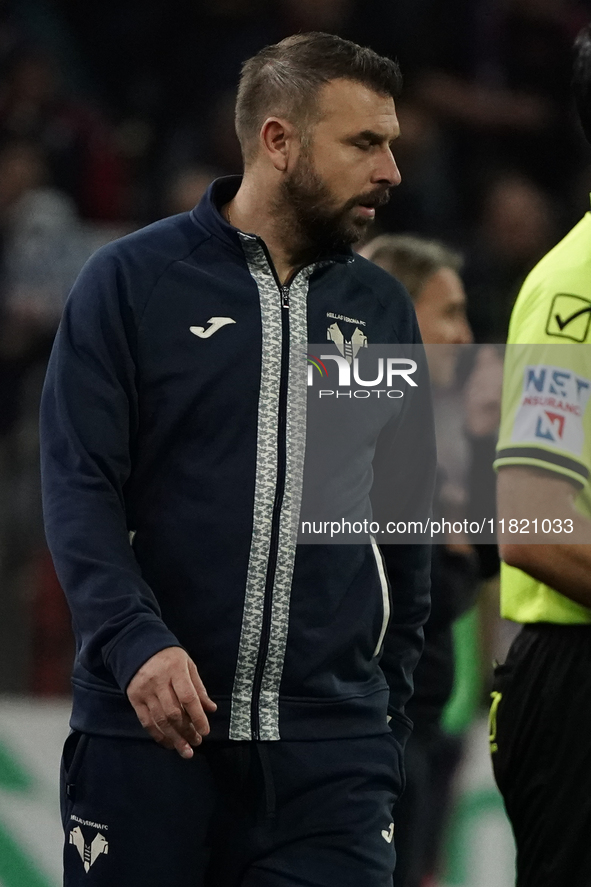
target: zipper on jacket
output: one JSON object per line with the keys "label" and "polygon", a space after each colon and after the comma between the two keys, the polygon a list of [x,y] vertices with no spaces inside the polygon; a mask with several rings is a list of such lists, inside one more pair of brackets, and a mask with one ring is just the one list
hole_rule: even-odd
{"label": "zipper on jacket", "polygon": [[[290,339],[289,316],[288,311],[282,311],[282,345],[278,413],[278,457],[277,480],[273,507],[270,545],[265,587],[261,636],[254,676],[251,709],[251,731],[253,740],[260,740],[260,696],[265,665],[270,641],[272,618],[273,589],[278,555],[280,518],[285,487],[286,471],[287,395],[288,389]],[[282,309],[289,309],[289,301],[290,285],[300,269],[293,274],[287,284],[281,283],[265,243],[258,237],[257,239],[263,250],[278,287]]]}

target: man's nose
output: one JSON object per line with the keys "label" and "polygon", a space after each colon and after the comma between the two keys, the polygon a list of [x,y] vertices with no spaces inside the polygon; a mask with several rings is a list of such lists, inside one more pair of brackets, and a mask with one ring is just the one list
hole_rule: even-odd
{"label": "man's nose", "polygon": [[374,177],[374,182],[386,183],[390,188],[401,184],[401,175],[391,150],[388,148],[381,156],[379,165],[376,169]]}
{"label": "man's nose", "polygon": [[467,318],[462,318],[462,320],[458,322],[455,332],[454,344],[467,345],[472,344],[474,340],[472,330]]}

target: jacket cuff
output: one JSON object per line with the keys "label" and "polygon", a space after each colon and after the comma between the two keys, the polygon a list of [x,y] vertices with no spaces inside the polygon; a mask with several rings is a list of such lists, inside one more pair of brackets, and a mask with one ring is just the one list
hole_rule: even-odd
{"label": "jacket cuff", "polygon": [[115,640],[105,652],[104,659],[106,665],[112,673],[123,693],[135,674],[144,663],[161,650],[171,647],[182,647],[175,635],[167,629],[162,621],[155,617],[151,619],[133,623],[130,627],[119,634]]}

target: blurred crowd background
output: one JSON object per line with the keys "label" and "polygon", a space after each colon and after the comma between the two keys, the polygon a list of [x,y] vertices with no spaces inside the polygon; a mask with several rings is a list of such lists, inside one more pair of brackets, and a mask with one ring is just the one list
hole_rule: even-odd
{"label": "blurred crowd background", "polygon": [[[463,253],[469,320],[477,343],[504,343],[512,303],[525,276],[537,261],[588,210],[591,164],[570,97],[571,46],[578,31],[591,17],[591,0],[227,0],[107,0],[94,4],[65,0],[0,0],[0,692],[67,696],[72,648],[68,614],[44,543],[39,492],[37,407],[47,359],[68,290],[83,262],[101,244],[161,217],[193,208],[215,176],[241,172],[240,153],[233,126],[234,92],[242,62],[262,47],[300,30],[332,31],[400,60],[406,86],[397,106],[402,133],[395,150],[403,181],[381,213],[375,232],[410,233],[437,238]],[[485,636],[494,618],[484,598],[482,628]]]}

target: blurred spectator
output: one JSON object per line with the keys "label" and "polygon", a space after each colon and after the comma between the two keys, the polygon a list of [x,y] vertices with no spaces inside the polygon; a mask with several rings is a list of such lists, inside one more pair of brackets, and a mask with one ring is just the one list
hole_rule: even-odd
{"label": "blurred spectator", "polygon": [[13,139],[4,143],[0,150],[0,226],[4,227],[10,209],[27,190],[37,187],[45,181],[47,173],[45,160],[41,151],[33,142],[19,139]]}
{"label": "blurred spectator", "polygon": [[6,247],[5,278],[6,308],[9,325],[12,329],[9,341],[5,343],[5,351],[18,351],[20,338],[14,328],[23,324],[31,328],[35,326],[39,334],[54,337],[66,298],[80,268],[89,255],[74,204],[71,198],[56,189],[46,187],[27,190],[12,209]]}
{"label": "blurred spectator", "polygon": [[171,215],[189,211],[198,204],[212,181],[220,175],[213,169],[205,166],[194,165],[182,168],[169,180],[163,199],[163,215]]}
{"label": "blurred spectator", "polygon": [[[0,326],[0,588],[10,591],[0,596],[0,691],[27,689],[33,674],[37,690],[64,692],[63,676],[69,652],[69,619],[45,551],[41,516],[37,419],[39,399],[49,352],[68,292],[83,263],[96,248],[123,231],[104,227],[91,227],[81,221],[71,196],[46,184],[46,167],[42,152],[29,142],[11,141],[0,152],[0,205],[2,322]],[[40,645],[35,642],[42,636],[46,641]]]}
{"label": "blurred spectator", "polygon": [[182,175],[182,171],[194,168],[204,168],[215,169],[218,175],[242,174],[242,156],[234,125],[235,91],[219,93],[206,116],[194,114],[186,115],[182,123],[178,123],[171,134],[170,139],[164,148],[162,168],[164,178],[170,182]]}
{"label": "blurred spectator", "polygon": [[396,106],[401,133],[393,150],[402,176],[402,182],[392,193],[390,202],[378,211],[379,224],[384,230],[399,232],[411,231],[432,237],[446,230],[448,238],[460,227],[459,208],[452,183],[445,146],[435,117],[420,102],[405,93]]}
{"label": "blurred spectator", "polygon": [[19,50],[9,64],[5,80],[0,91],[0,141],[8,138],[29,140],[39,145],[45,152],[52,182],[75,200],[78,210],[84,217],[97,220],[120,220],[127,214],[125,172],[111,132],[95,109],[79,100],[72,99],[64,92],[61,74],[55,58],[36,48],[29,47]]}
{"label": "blurred spectator", "polygon": [[220,94],[212,109],[212,113],[208,130],[206,161],[216,165],[227,174],[241,174],[243,166],[240,146],[236,135],[234,121],[235,91],[229,91]]}
{"label": "blurred spectator", "polygon": [[84,75],[75,43],[55,3],[50,0],[0,0],[0,76],[4,76],[7,66],[14,55],[21,47],[32,44],[42,47],[59,59],[60,64],[67,72],[69,85],[74,82],[81,87],[84,82]]}
{"label": "blurred spectator", "polygon": [[420,96],[445,127],[454,158],[455,185],[462,197],[466,213],[473,213],[483,172],[495,167],[516,169],[556,192],[567,187],[580,168],[582,144],[577,132],[569,94],[572,20],[585,12],[575,0],[503,0],[433,0],[424,37],[430,44],[427,54],[429,70],[423,73],[418,86]]}
{"label": "blurred spectator", "polygon": [[551,198],[531,180],[516,174],[504,174],[494,179],[484,197],[476,236],[469,249],[465,277],[469,298],[468,313],[477,341],[502,343],[506,341],[509,319],[513,303],[525,277],[557,238],[557,222],[555,209]]}
{"label": "blurred spectator", "polygon": [[43,155],[36,146],[28,142],[14,140],[5,144],[0,150],[0,439],[9,433],[16,419],[19,407],[19,383],[25,368],[26,360],[22,354],[16,359],[14,353],[9,354],[11,336],[8,330],[7,285],[6,279],[7,275],[8,248],[7,242],[10,238],[10,221],[15,208],[26,193],[30,190],[41,186],[46,178],[46,169]]}
{"label": "blurred spectator", "polygon": [[[487,524],[490,519],[496,520],[496,474],[492,467],[496,454],[496,446],[500,422],[504,347],[485,345],[475,351],[465,372],[467,378],[464,389],[466,423],[464,430],[470,444],[471,455],[468,480],[469,498],[467,509],[468,520],[481,526]],[[499,575],[499,559],[497,546],[482,535],[480,540],[472,540],[480,561],[480,572],[483,579],[488,580]],[[489,650],[494,646],[490,627],[487,631],[492,641],[484,645]]]}
{"label": "blurred spectator", "polygon": [[0,351],[5,359],[29,362],[47,357],[55,334],[68,293],[81,267],[94,250],[124,231],[114,228],[94,228],[83,224],[70,197],[57,189],[46,186],[26,189],[13,204],[5,218],[4,233],[5,255],[3,266],[4,318],[2,334],[0,338]]}

